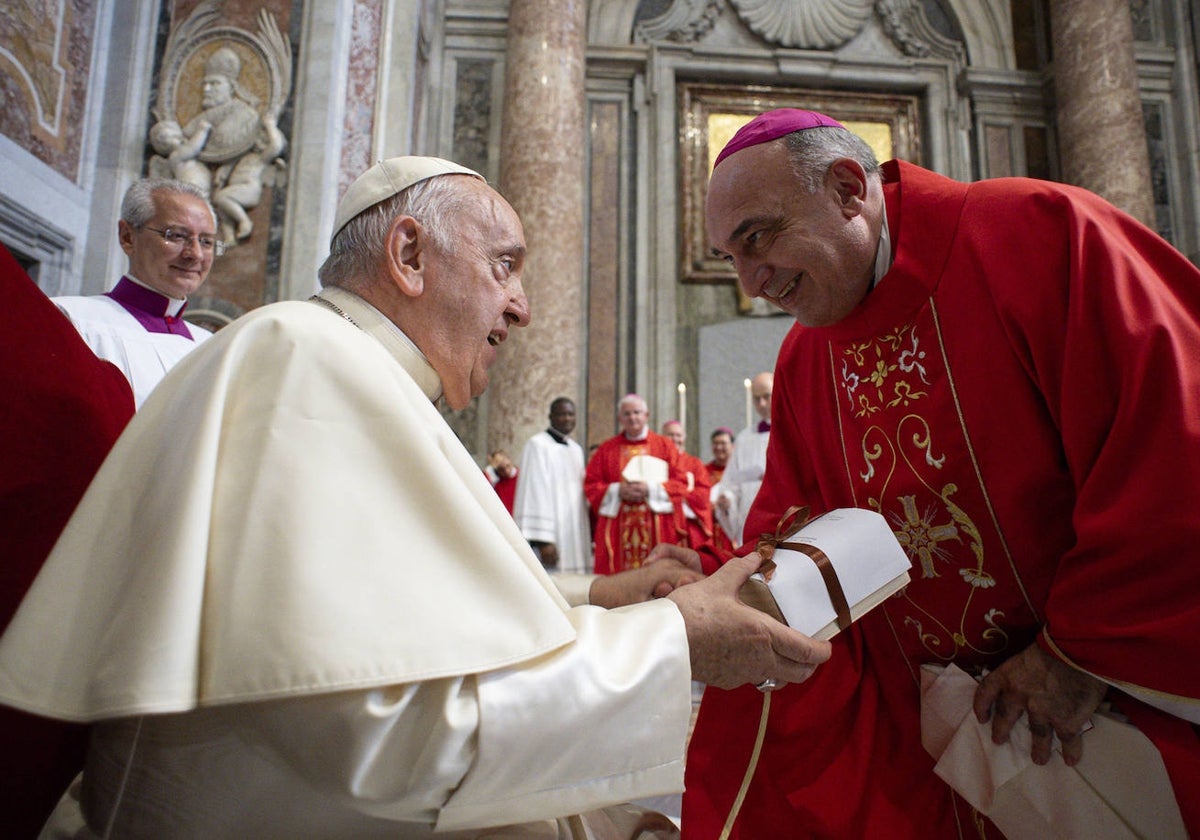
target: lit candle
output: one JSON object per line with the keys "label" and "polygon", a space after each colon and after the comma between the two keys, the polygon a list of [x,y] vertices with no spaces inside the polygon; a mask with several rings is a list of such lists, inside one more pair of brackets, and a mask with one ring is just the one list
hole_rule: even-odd
{"label": "lit candle", "polygon": [[746,421],[745,425],[748,427],[752,424],[753,418],[753,402],[751,390],[751,380],[747,378],[743,381],[745,392],[745,409]]}
{"label": "lit candle", "polygon": [[681,382],[677,385],[678,397],[678,414],[679,422],[686,436],[686,385]]}

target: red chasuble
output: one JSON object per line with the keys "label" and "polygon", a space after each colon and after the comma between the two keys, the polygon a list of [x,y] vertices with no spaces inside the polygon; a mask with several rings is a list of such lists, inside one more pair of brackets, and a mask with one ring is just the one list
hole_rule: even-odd
{"label": "red chasuble", "polygon": [[712,508],[710,494],[713,482],[703,462],[697,457],[685,452],[678,452],[679,466],[685,477],[685,491],[683,499],[695,514],[695,518],[689,518],[683,513],[682,504],[677,505],[676,529],[679,534],[679,544],[694,548],[698,548],[712,541],[714,528]]}
{"label": "red chasuble", "polygon": [[646,503],[632,504],[621,503],[617,517],[599,515],[600,507],[610,484],[620,482],[622,471],[631,458],[638,455],[650,455],[668,462],[668,479],[664,486],[676,510],[687,486],[686,477],[678,467],[678,449],[671,440],[650,431],[646,440],[633,442],[619,434],[601,443],[587,465],[583,490],[596,520],[594,538],[595,574],[610,574],[627,569],[639,567],[652,548],[659,543],[679,543],[674,512],[655,513]]}
{"label": "red chasuble", "polygon": [[[0,245],[0,294],[5,302],[0,315],[0,434],[5,452],[0,461],[0,632],[5,628],[101,462],[134,412],[133,396],[125,376],[114,366],[97,358],[70,323],[28,277],[9,252]],[[28,715],[0,706],[0,754],[4,769],[0,786],[0,822],[7,838],[35,837],[64,789],[82,767],[86,736],[85,728]]]}
{"label": "red chasuble", "polygon": [[[1155,234],[1087,192],[1054,183],[998,178],[965,185],[895,161],[885,166],[885,191],[895,264],[864,302],[842,322],[828,328],[793,328],[779,352],[765,482],[747,523],[747,534],[769,531],[791,504],[811,505],[814,513],[846,505],[876,510],[886,517],[913,561],[913,583],[834,640],[832,657],[809,681],[774,693],[763,752],[731,837],[926,838],[998,836],[998,832],[937,778],[920,740],[918,668],[923,663],[956,663],[970,672],[997,665],[1035,641],[1102,678],[1200,701],[1200,413],[1200,272]],[[752,689],[706,691],[689,751],[683,820],[688,838],[717,837],[734,801],[754,743],[764,695]],[[1116,706],[1149,723],[1141,728],[1160,748],[1190,833],[1200,837],[1200,748],[1195,727],[1111,692]]]}

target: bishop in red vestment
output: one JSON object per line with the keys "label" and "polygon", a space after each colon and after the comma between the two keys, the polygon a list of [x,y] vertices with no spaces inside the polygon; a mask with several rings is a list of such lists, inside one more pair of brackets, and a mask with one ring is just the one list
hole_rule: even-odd
{"label": "bishop in red vestment", "polygon": [[679,537],[678,544],[698,549],[712,542],[714,533],[713,513],[710,496],[713,482],[704,463],[697,457],[685,451],[685,431],[679,421],[671,420],[663,424],[661,433],[676,445],[679,466],[685,478],[685,493],[675,511],[676,529]]}
{"label": "bishop in red vestment", "polygon": [[[715,508],[718,496],[722,489],[718,486],[721,481],[733,449],[733,431],[726,427],[719,427],[710,436],[713,459],[705,465],[712,483],[712,490],[710,494],[710,508]],[[727,558],[733,555],[734,547],[730,536],[721,525],[714,509],[713,518],[713,546],[718,557]]]}
{"label": "bishop in red vestment", "polygon": [[[647,408],[641,396],[631,394],[622,399],[618,411],[618,420],[623,432],[601,443],[589,461],[585,474],[584,493],[596,518],[594,537],[595,574],[610,574],[640,566],[654,546],[660,543],[678,544],[679,540],[675,522],[675,510],[686,489],[686,478],[678,466],[677,450],[673,442],[649,430]],[[655,483],[628,480],[625,476],[627,466],[636,456],[648,456],[662,461],[666,467],[666,481]]]}
{"label": "bishop in red vestment", "polygon": [[[739,147],[713,173],[707,210],[710,239],[731,257],[747,295],[767,297],[798,318],[777,359],[774,421],[764,483],[747,523],[747,534],[767,533],[792,504],[811,505],[814,514],[844,505],[872,509],[885,516],[913,562],[911,585],[833,639],[833,657],[808,681],[773,694],[762,751],[729,837],[798,837],[974,838],[999,836],[997,829],[938,778],[920,739],[919,668],[923,663],[954,664],[999,686],[1035,662],[1100,690],[1080,705],[1088,716],[1103,693],[1159,747],[1188,831],[1200,835],[1200,607],[1200,271],[1150,230],[1083,189],[1027,179],[992,179],[964,185],[901,161],[882,165],[882,184],[830,127]],[[688,838],[716,838],[729,820],[753,747],[765,697],[756,690],[706,691],[688,756],[683,822]],[[825,144],[825,173],[811,193],[790,174],[787,143]],[[1010,695],[992,711],[994,736],[1020,713],[1043,715],[1040,697]],[[976,694],[984,714],[994,694]],[[1031,724],[1036,764],[1041,737]]]}

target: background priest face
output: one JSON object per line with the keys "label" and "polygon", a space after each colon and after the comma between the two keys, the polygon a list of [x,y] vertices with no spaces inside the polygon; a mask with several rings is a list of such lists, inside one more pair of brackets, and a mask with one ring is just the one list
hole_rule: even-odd
{"label": "background priest face", "polygon": [[683,427],[678,421],[672,420],[665,423],[662,428],[662,434],[673,442],[680,451],[684,451],[685,439],[685,433]]}
{"label": "background priest face", "polygon": [[[213,263],[216,234],[215,217],[206,200],[191,195],[159,189],[142,198],[132,194],[126,200],[131,206],[122,206],[122,218],[118,224],[119,245],[129,258],[129,274],[162,294],[175,299],[185,299],[199,288],[206,278]],[[162,232],[168,230],[185,234],[189,237],[182,244],[169,242]],[[201,244],[201,237],[209,244],[207,248]]]}
{"label": "background priest face", "polygon": [[767,421],[771,419],[771,401],[773,389],[773,373],[760,373],[752,380],[751,389],[751,395],[754,408],[760,418]]}
{"label": "background priest face", "polygon": [[618,420],[621,430],[628,438],[633,439],[639,438],[645,429],[648,419],[648,410],[644,401],[636,395],[632,395],[623,399],[619,405],[618,414]]}
{"label": "background priest face", "polygon": [[564,436],[571,435],[576,425],[576,406],[571,400],[564,398],[558,398],[550,406],[549,421],[552,428]]}
{"label": "background priest face", "polygon": [[[406,215],[394,220],[388,239],[386,259],[401,292],[410,300],[411,316],[398,323],[422,351],[441,378],[446,404],[459,411],[488,387],[488,369],[510,328],[528,325],[531,313],[520,281],[526,249],[522,225],[515,211],[498,193],[481,180],[460,174],[435,179],[446,183],[453,194],[442,212],[425,225]],[[437,231],[435,219],[440,216],[442,227]]]}

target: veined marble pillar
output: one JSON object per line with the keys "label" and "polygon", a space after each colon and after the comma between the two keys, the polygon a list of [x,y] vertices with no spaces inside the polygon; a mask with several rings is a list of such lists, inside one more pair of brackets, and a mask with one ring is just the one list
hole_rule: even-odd
{"label": "veined marble pillar", "polygon": [[1149,157],[1139,92],[1129,0],[1050,0],[1058,137],[1063,181],[1091,190],[1150,226],[1154,226],[1154,208]]}
{"label": "veined marble pillar", "polygon": [[500,190],[522,218],[528,249],[523,284],[531,306],[531,326],[510,333],[490,374],[487,448],[508,448],[516,458],[528,437],[546,427],[549,404],[555,397],[566,396],[576,401],[581,419],[585,412],[579,358],[583,330],[582,295],[584,263],[585,84],[586,0],[513,0],[510,5],[501,145]]}

